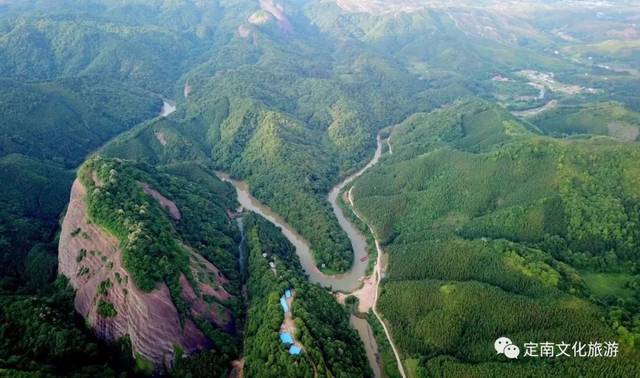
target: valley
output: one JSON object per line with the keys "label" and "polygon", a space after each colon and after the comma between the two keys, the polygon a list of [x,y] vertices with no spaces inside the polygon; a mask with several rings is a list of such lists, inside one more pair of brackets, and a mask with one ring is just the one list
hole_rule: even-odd
{"label": "valley", "polygon": [[[338,201],[339,194],[350,184],[369,169],[377,164],[382,154],[383,141],[378,134],[376,151],[373,158],[362,169],[346,178],[332,189],[328,196],[330,202],[341,226],[350,239],[354,252],[354,259],[351,270],[345,274],[329,276],[322,273],[317,267],[310,250],[309,244],[301,237],[279,216],[258,201],[250,194],[249,189],[245,183],[232,180],[226,173],[216,173],[221,180],[231,183],[235,188],[238,194],[238,201],[242,209],[258,214],[280,229],[284,235],[294,247],[304,271],[312,282],[328,288],[337,293],[338,300],[343,303],[346,295],[353,294],[361,304],[367,303],[366,307],[359,306],[358,311],[364,314],[371,310],[376,314],[396,355],[400,372],[403,368],[394,344],[387,327],[376,311],[376,306],[378,295],[378,288],[382,275],[382,249],[376,240],[377,258],[370,276],[365,276],[368,265],[367,240],[344,215]],[[378,348],[369,325],[366,321],[351,314],[350,321],[358,331],[360,336],[363,341],[372,370],[377,371],[375,377],[381,377],[380,368],[376,360],[378,353]]]}
{"label": "valley", "polygon": [[[45,377],[373,377],[388,378],[528,376],[635,376],[640,375],[640,169],[640,102],[638,0],[607,2],[504,0],[463,1],[291,0],[0,0],[0,7],[0,290],[0,375]],[[539,358],[523,353],[529,343],[616,343],[616,356]],[[494,340],[507,336],[522,352],[517,360],[496,352]]]}

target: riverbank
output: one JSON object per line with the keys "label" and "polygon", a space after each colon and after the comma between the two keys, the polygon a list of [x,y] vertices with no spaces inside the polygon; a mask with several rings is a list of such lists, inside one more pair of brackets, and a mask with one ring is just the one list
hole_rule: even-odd
{"label": "riverbank", "polygon": [[340,206],[338,197],[343,189],[379,161],[382,154],[382,141],[379,135],[377,141],[377,147],[373,157],[365,167],[345,179],[340,183],[332,188],[328,195],[327,199],[330,203],[341,227],[350,239],[353,251],[353,261],[351,270],[342,274],[328,275],[322,272],[317,266],[308,241],[304,238],[278,214],[252,196],[248,184],[242,181],[232,179],[228,174],[221,172],[215,172],[220,179],[233,185],[237,192],[239,202],[245,210],[254,212],[262,216],[270,222],[280,228],[285,236],[295,247],[303,268],[308,275],[311,282],[317,283],[336,292],[350,293],[361,287],[367,272],[368,264],[367,240],[357,228],[349,220]]}
{"label": "riverbank", "polygon": [[[340,193],[357,178],[379,162],[383,152],[383,143],[388,143],[378,134],[377,139],[377,147],[373,157],[364,167],[332,188],[327,198],[331,205],[340,225],[348,236],[351,242],[354,253],[352,269],[348,272],[336,275],[327,275],[320,271],[316,265],[308,242],[300,235],[280,216],[252,196],[246,182],[232,179],[228,174],[221,172],[215,172],[221,180],[232,184],[236,190],[238,201],[245,210],[251,211],[261,216],[279,228],[283,234],[294,246],[303,268],[312,282],[328,288],[335,292],[338,300],[343,303],[348,294],[356,296],[359,301],[358,311],[364,314],[371,310],[380,323],[395,355],[401,377],[406,377],[399,353],[392,339],[389,329],[376,309],[380,281],[383,275],[382,268],[382,249],[371,228],[359,215],[354,208],[350,192],[348,196],[349,207],[355,216],[363,222],[374,237],[374,242],[377,252],[376,261],[371,275],[366,275],[368,264],[367,240],[352,222],[345,215],[340,205],[339,200]],[[368,358],[376,377],[381,376],[380,359],[377,344],[371,328],[366,320],[352,316],[352,324],[359,334],[364,343]]]}
{"label": "riverbank", "polygon": [[[384,252],[381,247],[379,240],[375,237],[375,233],[371,226],[367,224],[355,208],[352,193],[351,187],[347,196],[350,207],[354,215],[368,227],[370,232],[373,236],[377,254],[376,262],[372,274],[364,280],[365,284],[359,289],[350,294],[358,299],[358,312],[365,313],[372,312],[382,327],[385,335],[392,350],[397,364],[398,370],[402,378],[406,378],[406,376],[399,351],[392,338],[389,328],[377,309],[377,304],[379,296],[379,289],[380,283],[384,275],[383,269],[383,262]],[[342,298],[343,302],[346,299]],[[376,344],[376,350],[378,349]]]}
{"label": "riverbank", "polygon": [[[376,262],[374,266],[373,271],[370,275],[364,278],[362,287],[350,294],[358,299],[358,312],[364,314],[371,311],[382,327],[385,335],[394,355],[397,365],[398,371],[402,378],[406,378],[406,376],[399,351],[392,338],[389,328],[380,314],[377,310],[380,283],[384,275],[383,269],[383,264],[384,253],[373,229],[356,210],[353,197],[353,185],[346,193],[346,201],[354,216],[367,227],[374,240],[376,251]],[[377,150],[375,155],[371,162],[355,175],[347,180],[340,186],[341,190],[355,179],[377,163],[382,155],[382,147],[383,143],[379,134],[377,138]],[[364,340],[366,349],[367,339],[373,335],[370,325],[365,319],[364,321],[368,329],[367,335]],[[377,344],[375,344],[375,352],[377,356],[378,369],[381,362]],[[390,135],[385,141],[388,147],[389,154],[393,153],[391,148]],[[336,293],[338,300],[344,302],[347,296],[340,293]],[[367,350],[368,355],[371,351]],[[360,332],[362,337],[363,332]]]}

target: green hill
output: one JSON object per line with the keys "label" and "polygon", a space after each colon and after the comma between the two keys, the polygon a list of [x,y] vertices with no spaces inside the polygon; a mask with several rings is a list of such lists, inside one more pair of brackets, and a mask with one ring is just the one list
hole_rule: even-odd
{"label": "green hill", "polygon": [[202,39],[211,37],[214,20],[215,7],[203,11],[190,1],[174,2],[172,7],[164,7],[159,1],[127,3],[116,1],[62,2],[49,2],[45,5],[40,1],[14,5],[0,16],[0,76],[12,76],[41,80],[83,75],[93,75],[129,83],[168,96],[174,92],[174,85],[187,61],[200,53],[198,42]]}
{"label": "green hill", "polygon": [[[30,279],[25,271],[25,259],[31,248],[38,243],[50,243],[54,237],[59,217],[68,200],[69,190],[74,175],[71,170],[81,164],[88,154],[111,138],[143,120],[154,116],[160,108],[161,101],[147,92],[121,84],[93,77],[84,77],[40,82],[23,82],[12,79],[0,79],[0,112],[4,115],[0,121],[0,181],[6,183],[0,190],[0,239],[6,248],[2,248],[2,285],[14,287],[16,278],[28,283]],[[49,250],[50,256],[55,256],[55,245],[50,245]]]}
{"label": "green hill", "polygon": [[354,183],[355,206],[372,226],[389,256],[388,272],[378,306],[389,323],[407,364],[417,376],[483,374],[494,370],[512,373],[544,372],[548,365],[533,358],[514,365],[495,355],[492,345],[497,336],[507,335],[517,344],[541,341],[619,340],[623,347],[617,360],[597,360],[584,366],[568,361],[553,363],[553,373],[579,374],[588,371],[613,371],[622,376],[633,376],[640,367],[633,361],[638,352],[638,297],[625,297],[612,302],[589,288],[581,270],[600,272],[632,272],[637,281],[639,236],[635,227],[639,202],[637,161],[640,156],[640,148],[634,144],[622,144],[607,140],[577,141],[551,139],[529,132],[527,126],[496,106],[469,100],[429,114],[414,115],[391,131],[392,154]]}
{"label": "green hill", "polygon": [[564,106],[545,112],[530,121],[535,124],[542,130],[549,134],[558,136],[582,134],[602,135],[609,136],[624,142],[630,142],[637,141],[640,134],[640,113],[628,109],[622,104],[614,102],[604,102],[585,105]]}
{"label": "green hill", "polygon": [[[370,376],[370,370],[367,364],[362,344],[354,330],[350,328],[347,312],[323,289],[307,282],[293,247],[272,224],[255,215],[248,215],[243,220],[246,236],[246,249],[248,257],[248,283],[249,305],[247,315],[247,327],[245,343],[245,372],[246,376],[281,377],[345,376],[353,377]],[[292,336],[299,341],[304,349],[300,356],[291,356],[281,342],[278,334],[284,318],[279,299],[288,288],[295,293],[291,310],[297,332]],[[269,262],[275,262],[275,273],[270,267]]]}
{"label": "green hill", "polygon": [[0,157],[12,153],[18,153],[41,159],[46,159],[70,168],[79,166],[87,155],[106,141],[139,123],[158,114],[162,105],[161,100],[142,90],[96,77],[82,77],[50,81],[26,83],[12,79],[1,79],[0,107],[3,117],[0,121]]}
{"label": "green hill", "polygon": [[[355,184],[355,202],[391,255],[379,307],[387,318],[411,375],[622,375],[637,376],[638,322],[638,159],[637,142],[640,79],[637,68],[638,7],[631,1],[584,5],[577,2],[492,0],[447,2],[356,0],[283,0],[267,1],[243,0],[0,0],[0,290],[37,296],[0,297],[0,335],[0,368],[64,375],[115,375],[130,362],[107,359],[81,325],[69,322],[70,297],[49,285],[55,276],[57,223],[76,169],[88,156],[130,174],[112,198],[94,200],[95,220],[125,240],[130,226],[114,215],[123,206],[138,221],[132,203],[142,200],[134,178],[150,175],[169,185],[193,211],[187,228],[178,228],[163,218],[142,222],[150,243],[127,249],[127,263],[140,287],[147,290],[160,281],[172,282],[185,264],[176,239],[200,245],[240,289],[241,278],[230,253],[235,231],[222,226],[221,201],[234,193],[210,174],[219,169],[247,182],[256,197],[280,215],[310,242],[318,266],[330,274],[350,269],[352,250],[325,197],[334,184],[363,166],[373,155],[378,132],[391,133],[392,154]],[[304,282],[289,247],[270,225],[254,219],[248,223],[250,257],[247,376],[257,375],[260,368],[269,369],[266,375],[362,376],[369,373],[342,311],[326,292]],[[623,357],[608,360],[504,362],[490,350],[494,338],[503,331],[517,342],[578,339],[621,340]],[[309,338],[309,356],[288,367],[289,356],[275,347],[278,315],[274,295],[289,283],[307,294],[299,307],[302,335]],[[228,354],[206,353],[177,365],[175,375],[225,375],[230,359],[237,357],[241,341],[234,339]],[[502,101],[513,110],[526,110],[556,99],[561,106],[525,123],[491,102]],[[276,277],[259,261],[262,249],[282,258],[286,277]],[[536,70],[552,80],[543,96],[517,71]],[[177,112],[159,119],[160,96],[176,100]],[[87,355],[89,367],[71,356]]]}

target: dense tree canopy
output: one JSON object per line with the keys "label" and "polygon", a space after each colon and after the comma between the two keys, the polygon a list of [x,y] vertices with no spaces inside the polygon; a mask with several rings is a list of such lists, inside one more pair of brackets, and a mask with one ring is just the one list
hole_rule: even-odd
{"label": "dense tree canopy", "polygon": [[[356,181],[353,192],[357,209],[372,226],[389,254],[388,272],[378,306],[392,327],[394,336],[405,356],[405,363],[420,376],[436,372],[456,374],[485,372],[502,366],[491,345],[498,336],[507,335],[521,345],[528,341],[615,340],[623,345],[619,360],[589,363],[590,372],[610,369],[626,376],[634,376],[640,336],[638,325],[638,292],[623,290],[634,286],[639,273],[639,240],[637,234],[638,199],[636,163],[640,157],[639,146],[606,140],[563,141],[540,136],[500,108],[471,99],[435,112],[413,116],[390,132],[394,151],[381,164]],[[573,375],[585,368],[574,363],[557,361],[553,370]],[[546,370],[546,365],[531,359],[514,371]],[[597,286],[607,275],[612,278],[608,287]],[[612,300],[612,289],[623,295]]]}

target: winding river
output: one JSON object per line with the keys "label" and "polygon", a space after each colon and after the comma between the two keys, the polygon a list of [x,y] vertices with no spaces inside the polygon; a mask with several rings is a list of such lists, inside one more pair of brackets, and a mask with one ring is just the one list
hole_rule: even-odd
{"label": "winding river", "polygon": [[[303,268],[308,275],[311,282],[317,283],[336,292],[352,293],[360,287],[365,276],[368,265],[367,252],[367,244],[366,239],[356,228],[344,214],[338,202],[339,196],[343,189],[369,169],[378,163],[381,156],[383,143],[382,138],[378,134],[377,139],[377,147],[373,157],[363,168],[348,177],[332,188],[327,198],[341,227],[346,233],[350,240],[354,254],[352,267],[350,271],[342,274],[334,275],[327,275],[321,272],[317,267],[308,242],[280,216],[252,196],[248,186],[245,182],[231,179],[228,174],[220,172],[215,173],[221,180],[231,183],[236,190],[238,201],[244,209],[259,214],[273,224],[280,228],[283,234],[294,246]],[[358,333],[364,344],[368,361],[376,378],[382,376],[377,343],[370,326],[366,319],[351,315],[350,320],[351,325]],[[381,277],[381,257],[382,251],[376,240],[376,247],[378,251],[378,257],[374,271],[375,279],[375,298],[373,306],[374,313],[384,327],[384,331],[394,350],[401,375],[405,376],[399,356],[391,337],[390,333],[376,310],[375,305],[377,298],[377,287]],[[167,117],[177,110],[175,103],[163,99],[163,105],[159,117]],[[238,218],[238,223],[241,233],[243,229],[242,218]],[[244,264],[241,251],[240,264]],[[391,154],[391,146],[387,140]]]}
{"label": "winding river", "polygon": [[[332,188],[327,198],[341,227],[347,234],[351,242],[354,254],[352,267],[350,271],[337,275],[327,275],[321,272],[317,267],[308,242],[280,216],[252,196],[246,182],[231,179],[229,175],[221,172],[216,173],[221,180],[231,183],[236,189],[238,201],[245,210],[251,211],[260,215],[281,229],[282,233],[295,247],[302,266],[309,277],[310,281],[340,292],[351,293],[360,287],[368,266],[368,260],[362,258],[367,256],[367,244],[366,239],[346,217],[338,202],[339,196],[343,189],[370,168],[377,164],[382,154],[383,143],[379,134],[377,140],[377,147],[374,155],[367,165]],[[382,376],[377,343],[370,326],[366,319],[351,315],[350,320],[351,325],[358,333],[364,344],[368,361],[376,378]],[[377,265],[374,274],[381,274]],[[380,265],[380,257],[376,263]]]}
{"label": "winding river", "polygon": [[317,268],[308,241],[304,238],[280,216],[252,196],[248,186],[245,182],[231,179],[229,175],[218,171],[217,176],[224,181],[231,183],[236,188],[238,201],[245,210],[251,211],[260,215],[281,229],[283,234],[295,247],[302,266],[312,282],[317,283],[332,290],[350,293],[360,286],[368,265],[368,261],[362,259],[367,256],[367,244],[365,238],[345,216],[338,203],[338,197],[343,188],[348,185],[356,178],[378,162],[382,153],[382,141],[378,135],[376,151],[372,160],[362,169],[344,180],[333,188],[328,195],[328,200],[331,205],[340,225],[347,234],[351,242],[354,253],[352,269],[346,273],[334,275],[326,275]]}

